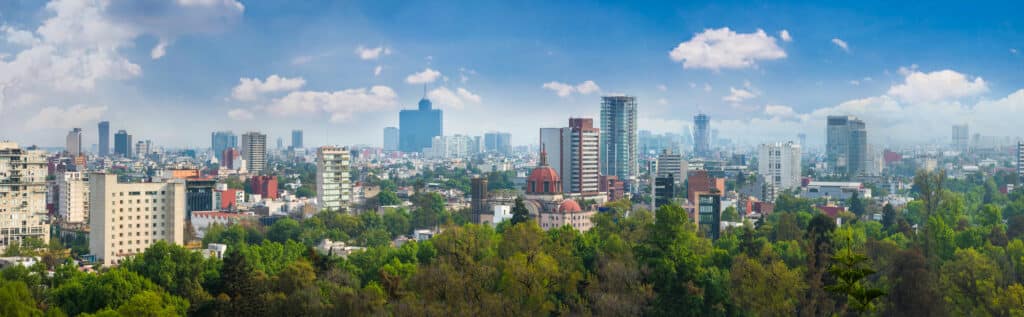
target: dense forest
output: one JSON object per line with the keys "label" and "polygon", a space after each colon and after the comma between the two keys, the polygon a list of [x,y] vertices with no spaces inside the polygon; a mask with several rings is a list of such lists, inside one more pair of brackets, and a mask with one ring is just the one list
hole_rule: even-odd
{"label": "dense forest", "polygon": [[[401,210],[356,216],[327,212],[302,220],[284,219],[267,228],[248,223],[210,229],[203,243],[222,242],[230,247],[223,260],[206,258],[183,247],[158,243],[125,264],[96,274],[81,273],[75,265],[50,261],[28,268],[16,266],[0,271],[0,316],[184,316],[442,316],[541,316],[546,315],[661,316],[1024,316],[1024,190],[1005,195],[995,190],[991,179],[948,180],[943,174],[919,173],[915,178],[914,201],[903,207],[877,206],[868,202],[841,216],[843,225],[814,209],[813,202],[788,195],[780,197],[774,214],[727,231],[716,242],[701,236],[680,206],[664,206],[655,211],[632,210],[629,201],[616,201],[595,218],[596,226],[584,234],[566,227],[543,232],[534,221],[517,219],[494,227],[470,224],[448,211],[431,195],[418,195],[411,213]],[[313,251],[312,246],[324,237],[370,246],[345,258],[327,257]],[[444,223],[444,232],[427,241],[390,247],[390,239],[430,223]],[[867,220],[874,211],[883,214],[882,221]]]}

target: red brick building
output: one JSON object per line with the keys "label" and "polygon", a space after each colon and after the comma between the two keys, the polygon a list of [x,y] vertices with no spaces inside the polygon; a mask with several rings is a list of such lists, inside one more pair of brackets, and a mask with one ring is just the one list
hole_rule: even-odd
{"label": "red brick building", "polygon": [[691,204],[697,201],[697,193],[714,193],[721,195],[725,193],[725,179],[712,177],[705,171],[701,170],[697,170],[689,173],[687,180],[687,196]]}
{"label": "red brick building", "polygon": [[276,176],[253,176],[249,181],[252,189],[252,193],[260,195],[264,198],[274,199],[278,199],[278,181]]}

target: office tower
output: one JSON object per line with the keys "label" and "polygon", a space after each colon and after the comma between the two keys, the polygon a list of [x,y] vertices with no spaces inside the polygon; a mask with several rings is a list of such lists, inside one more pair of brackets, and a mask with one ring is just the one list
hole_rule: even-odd
{"label": "office tower", "polygon": [[186,202],[186,219],[191,220],[193,212],[202,211],[208,211],[215,210],[214,197],[214,190],[216,186],[216,180],[211,178],[185,178]]}
{"label": "office tower", "polygon": [[399,138],[400,132],[397,127],[385,127],[383,131],[383,151],[398,151],[399,147]]}
{"label": "office tower", "polygon": [[253,194],[261,195],[262,198],[277,199],[278,197],[278,181],[277,176],[255,176],[249,179]]}
{"label": "office tower", "polygon": [[970,136],[968,124],[964,124],[962,125],[952,125],[952,144],[953,148],[965,152],[969,150],[969,140]]}
{"label": "office tower", "polygon": [[141,158],[145,158],[151,153],[152,149],[151,150],[152,142],[149,140],[140,140],[135,144],[135,148],[134,152],[136,157]]}
{"label": "office tower", "polygon": [[345,209],[351,201],[350,160],[350,153],[348,147],[322,146],[317,150],[317,172],[316,176],[317,186],[317,196],[320,203],[320,209],[325,210],[340,211]]}
{"label": "office tower", "polygon": [[123,259],[143,252],[151,245],[161,240],[181,246],[184,242],[186,208],[186,183],[179,179],[156,183],[118,183],[116,174],[100,173],[89,174],[90,198],[90,218],[89,249],[104,266],[118,265]]}
{"label": "office tower", "polygon": [[593,119],[587,118],[569,118],[569,127],[559,128],[541,128],[540,133],[540,144],[547,154],[549,166],[558,173],[563,183],[563,189],[567,193],[590,195],[600,192],[600,172],[599,163],[600,141],[600,130],[593,127]]}
{"label": "office tower", "polygon": [[98,123],[98,155],[101,157],[105,157],[109,155],[110,148],[109,141],[110,134],[109,125],[109,121],[102,121]]}
{"label": "office tower", "polygon": [[258,132],[249,132],[242,135],[241,156],[246,162],[246,169],[251,173],[258,174],[264,170],[266,166],[266,135]]}
{"label": "office tower", "polygon": [[507,155],[511,153],[512,147],[510,141],[511,137],[510,133],[498,132],[489,132],[484,134],[484,148],[486,152],[499,153]]}
{"label": "office tower", "polygon": [[698,210],[698,229],[707,237],[716,241],[720,234],[721,210],[721,197],[719,194],[701,193],[698,196],[697,212]]}
{"label": "office tower", "polygon": [[294,149],[304,148],[303,139],[303,131],[299,129],[296,129],[291,131],[291,147]]}
{"label": "office tower", "polygon": [[801,185],[801,145],[790,142],[785,143],[763,144],[759,145],[758,159],[758,172],[765,180],[767,186],[766,201],[773,202],[781,191],[797,188]]}
{"label": "office tower", "polygon": [[798,133],[798,137],[799,143],[801,146],[802,147],[806,147],[806,137],[807,137],[805,133]]}
{"label": "office tower", "polygon": [[700,113],[694,117],[694,149],[693,156],[701,158],[708,158],[711,154],[711,146],[710,123],[709,118],[706,114]]}
{"label": "office tower", "polygon": [[0,142],[0,249],[4,250],[13,243],[19,243],[22,239],[30,237],[40,239],[46,243],[49,243],[50,227],[47,222],[46,189],[47,168],[46,153],[39,151],[31,151],[19,148],[18,144],[11,142]]}
{"label": "office tower", "polygon": [[237,137],[230,131],[219,131],[211,133],[211,150],[216,154],[223,153],[223,151],[229,148],[238,148],[238,142]]}
{"label": "office tower", "polygon": [[276,148],[277,150],[281,150],[283,149],[283,145],[284,143],[282,138],[278,137],[276,141]]}
{"label": "office tower", "polygon": [[664,176],[658,176],[654,178],[654,196],[654,207],[656,208],[665,205],[671,204],[674,199],[675,191],[675,175],[671,174],[671,173]]}
{"label": "office tower", "polygon": [[1018,181],[1018,185],[1024,184],[1024,142],[1018,142],[1017,147],[1017,163]]}
{"label": "office tower", "polygon": [[86,223],[88,220],[89,204],[89,188],[88,177],[86,173],[65,171],[57,175],[58,209],[58,214],[64,223]]}
{"label": "office tower", "polygon": [[670,149],[664,149],[657,159],[657,173],[658,177],[668,177],[670,174],[675,184],[680,186],[684,183],[686,175],[688,171],[688,162],[685,161],[680,154],[675,152]]}
{"label": "office tower", "polygon": [[638,161],[637,156],[637,105],[636,98],[632,96],[603,96],[601,107],[600,150],[600,167],[602,175],[612,175],[616,176],[625,183],[627,191],[634,192],[638,191],[637,180]]}
{"label": "office tower", "polygon": [[474,176],[471,180],[471,210],[473,219],[472,220],[473,222],[480,223],[481,215],[492,213],[488,206],[489,193],[488,188],[488,179],[484,176]]}
{"label": "office tower", "polygon": [[114,150],[115,154],[125,158],[132,158],[132,147],[133,145],[132,140],[132,136],[128,134],[125,130],[120,130],[115,134],[114,141],[115,139]]}
{"label": "office tower", "polygon": [[827,163],[834,173],[841,174],[851,177],[857,176],[867,170],[867,136],[865,123],[853,116],[827,116],[827,144],[826,149]]}
{"label": "office tower", "polygon": [[429,99],[424,98],[419,101],[418,109],[413,110],[411,109],[401,110],[399,120],[399,150],[405,152],[421,152],[425,148],[431,146],[434,137],[443,135],[443,114],[441,110],[437,109],[432,109],[432,104]]}
{"label": "office tower", "polygon": [[227,169],[232,170],[239,168],[241,166],[236,166],[239,161],[240,157],[240,153],[234,148],[228,148],[221,153],[220,166]]}
{"label": "office tower", "polygon": [[[540,128],[540,146],[542,150],[546,151],[550,167],[559,173],[560,177],[564,180],[569,179],[568,172],[568,160],[570,156],[568,153],[570,136],[568,135],[570,132],[568,128]],[[565,188],[568,189],[568,183]],[[563,170],[563,164],[565,167]]]}
{"label": "office tower", "polygon": [[82,140],[83,134],[81,128],[73,128],[68,134],[66,138],[66,145],[65,149],[69,157],[75,157],[82,154]]}

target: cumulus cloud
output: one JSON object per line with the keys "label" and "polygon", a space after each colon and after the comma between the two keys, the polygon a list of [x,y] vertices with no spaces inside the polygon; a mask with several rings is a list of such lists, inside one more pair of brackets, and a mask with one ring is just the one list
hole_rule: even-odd
{"label": "cumulus cloud", "polygon": [[266,108],[270,114],[283,116],[326,113],[330,116],[330,121],[335,122],[345,121],[357,113],[389,110],[397,107],[397,95],[394,90],[386,86],[374,86],[370,88],[362,88],[348,89],[331,92],[307,91],[293,91],[283,97],[273,100]]}
{"label": "cumulus cloud", "polygon": [[901,72],[906,76],[904,82],[889,89],[888,94],[896,97],[908,103],[916,103],[931,102],[955,98],[974,96],[988,91],[988,85],[981,77],[969,78],[964,74],[948,69],[926,73],[911,69],[902,68]]}
{"label": "cumulus cloud", "polygon": [[375,77],[380,75],[383,69],[384,68],[380,65],[379,65],[374,68],[374,75]]}
{"label": "cumulus cloud", "polygon": [[375,60],[384,55],[390,55],[391,52],[389,48],[384,47],[368,48],[361,45],[356,48],[355,53],[363,60]]}
{"label": "cumulus cloud", "polygon": [[[658,90],[663,92],[667,91],[667,86],[663,84],[660,84],[655,87],[658,89]],[[691,88],[696,85],[694,83],[690,83],[691,87]]]}
{"label": "cumulus cloud", "polygon": [[576,85],[554,81],[549,82],[542,85],[542,88],[553,91],[560,97],[567,97],[575,93],[583,95],[587,95],[600,92],[600,88],[593,80],[587,80]]}
{"label": "cumulus cloud", "polygon": [[833,44],[840,48],[844,51],[849,52],[849,50],[848,43],[838,38],[833,38],[831,41]]}
{"label": "cumulus cloud", "polygon": [[50,107],[46,107],[42,109],[25,123],[26,128],[33,129],[58,128],[63,129],[75,127],[80,127],[87,123],[96,121],[107,111],[108,107],[104,106],[91,106],[79,104],[68,108]]}
{"label": "cumulus cloud", "polygon": [[406,82],[410,84],[425,84],[434,82],[441,77],[441,73],[430,68],[426,68],[424,71],[412,74],[406,77]]}
{"label": "cumulus cloud", "polygon": [[780,33],[780,39],[785,42],[791,42],[792,40],[792,38],[788,30],[781,30]]}
{"label": "cumulus cloud", "polygon": [[231,120],[240,121],[246,121],[254,119],[254,114],[250,111],[246,109],[240,108],[236,108],[228,111],[227,115]]}
{"label": "cumulus cloud", "polygon": [[302,77],[290,78],[282,77],[275,74],[267,77],[265,81],[258,78],[240,78],[238,85],[233,88],[232,93],[232,98],[242,101],[251,101],[259,99],[263,94],[278,92],[289,91],[298,89],[305,85],[305,81]]}
{"label": "cumulus cloud", "polygon": [[681,43],[675,48],[669,52],[669,56],[673,61],[682,62],[684,68],[701,68],[714,70],[727,69],[736,69],[754,67],[758,61],[781,59],[787,56],[784,50],[776,44],[776,38],[768,35],[760,29],[753,33],[738,33],[726,27],[718,29],[708,29],[696,34],[689,40]]}
{"label": "cumulus cloud", "polygon": [[459,110],[464,109],[465,105],[470,103],[475,104],[480,103],[482,99],[480,96],[469,91],[464,88],[459,88],[453,91],[445,87],[439,87],[428,92],[427,97],[432,100],[434,104],[445,108]]}
{"label": "cumulus cloud", "polygon": [[737,104],[749,99],[757,97],[757,93],[744,89],[737,89],[734,87],[730,87],[730,94],[722,98],[723,101],[729,102],[733,104]]}

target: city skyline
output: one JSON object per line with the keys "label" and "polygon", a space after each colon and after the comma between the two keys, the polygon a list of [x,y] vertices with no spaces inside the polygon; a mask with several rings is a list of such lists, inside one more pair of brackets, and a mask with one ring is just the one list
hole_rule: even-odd
{"label": "city skyline", "polygon": [[[92,131],[97,121],[108,121],[136,136],[172,147],[203,147],[208,131],[260,131],[274,139],[303,128],[307,144],[381,144],[380,129],[398,124],[398,110],[411,109],[424,94],[446,113],[445,134],[479,135],[494,129],[511,132],[514,145],[533,144],[537,128],[560,125],[566,117],[598,117],[601,95],[627,94],[638,98],[638,130],[680,133],[698,112],[707,113],[721,136],[745,144],[791,140],[796,133],[806,133],[811,146],[823,146],[826,115],[855,115],[877,129],[869,143],[920,143],[947,139],[950,124],[969,124],[981,135],[1016,136],[1013,123],[1001,118],[1024,114],[1024,80],[1017,75],[1024,67],[1024,58],[1013,45],[1022,42],[1016,4],[969,7],[954,2],[926,12],[919,5],[866,2],[854,7],[830,7],[783,3],[751,8],[738,4],[606,3],[613,10],[570,4],[534,3],[529,14],[513,3],[404,3],[400,6],[367,2],[339,3],[311,2],[287,8],[269,2],[225,1],[188,5],[174,2],[156,10],[141,5],[65,0],[0,4],[0,84],[2,88],[0,139],[55,147],[72,127]],[[98,59],[86,69],[67,69],[60,62],[87,57]],[[593,22],[608,18],[629,19],[631,25],[608,26]],[[156,22],[140,20],[142,11],[161,18]],[[97,26],[96,34],[82,30],[85,23]],[[293,26],[285,31],[270,27],[286,23]],[[247,49],[272,46],[276,49],[257,52]],[[604,48],[608,42],[622,43],[613,50]],[[82,147],[98,143],[91,136]],[[186,121],[191,129],[176,131]],[[466,28],[483,23],[489,27]]]}

